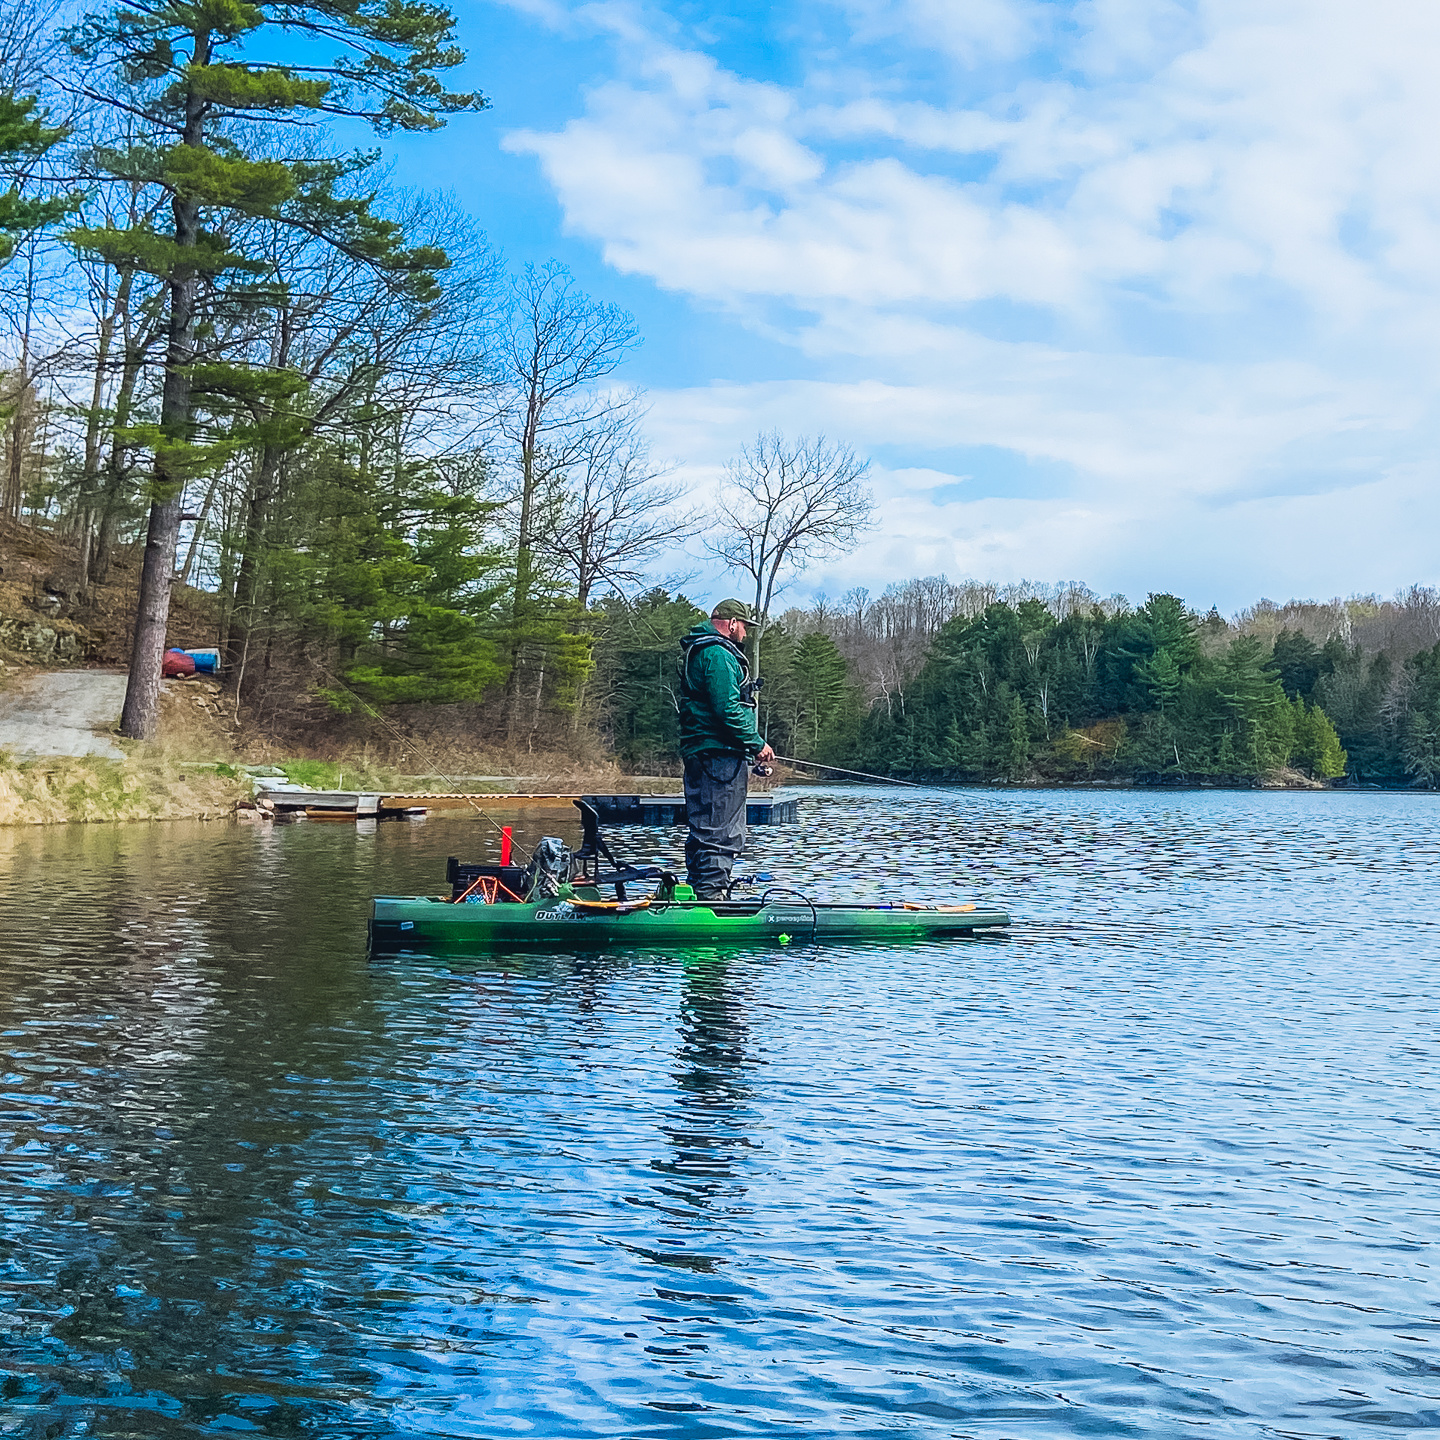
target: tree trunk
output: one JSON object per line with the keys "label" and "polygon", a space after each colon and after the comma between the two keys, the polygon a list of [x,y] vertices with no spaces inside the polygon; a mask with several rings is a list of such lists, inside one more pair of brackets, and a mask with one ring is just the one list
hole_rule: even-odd
{"label": "tree trunk", "polygon": [[111,441],[99,514],[87,567],[87,584],[103,583],[107,578],[114,547],[120,507],[121,491],[126,480],[125,449],[119,435],[129,422],[134,393],[140,374],[146,346],[145,338],[129,335],[127,340],[120,384],[116,397]]}
{"label": "tree trunk", "polygon": [[10,432],[8,450],[8,467],[5,491],[5,512],[17,521],[22,518],[24,489],[23,478],[23,459],[26,446],[27,423],[29,419],[29,366],[28,333],[23,338],[17,370],[14,409],[10,421]]}
{"label": "tree trunk", "polygon": [[35,238],[32,234],[27,249],[24,288],[24,305],[20,336],[20,352],[17,377],[15,410],[12,418],[9,463],[6,491],[6,510],[18,520],[23,516],[24,492],[24,461],[28,429],[34,418],[34,407],[29,403],[31,386],[30,351],[35,302]]}
{"label": "tree trunk", "polygon": [[221,478],[221,468],[217,467],[198,515],[187,552],[185,561],[178,578],[182,585],[188,584],[190,573],[197,554],[208,515],[214,501]]}
{"label": "tree trunk", "polygon": [[120,729],[123,736],[144,741],[154,738],[158,713],[158,698],[182,508],[182,494],[176,493],[171,499],[152,503],[140,583],[130,670]]}
{"label": "tree trunk", "polygon": [[513,742],[520,726],[520,709],[523,702],[521,674],[526,651],[526,633],[530,617],[530,594],[533,584],[533,557],[531,533],[535,480],[535,452],[532,444],[527,443],[522,450],[521,461],[522,494],[517,539],[516,566],[512,610],[512,633],[510,649],[510,671],[506,683],[506,719],[508,739]]}
{"label": "tree trunk", "polygon": [[106,372],[117,326],[127,316],[134,271],[128,268],[123,270],[114,300],[100,327],[93,385],[84,443],[84,469],[81,530],[81,585],[89,586],[97,550],[96,533],[100,525],[108,486],[102,483],[102,408],[105,396]]}
{"label": "tree trunk", "polygon": [[[164,448],[155,455],[154,490],[139,589],[130,671],[120,730],[129,739],[152,740],[157,728],[159,692],[184,495],[183,465],[177,466]],[[177,265],[168,284],[169,306],[166,365],[160,413],[161,429],[172,444],[183,445],[190,437],[191,404],[189,367],[194,361],[197,275],[193,265]],[[195,249],[200,229],[200,204],[177,194],[173,201],[175,243],[180,250]],[[199,148],[203,139],[204,103],[192,88],[187,97],[183,144]],[[192,58],[197,67],[209,62],[209,36],[203,32],[197,35]]]}
{"label": "tree trunk", "polygon": [[755,601],[752,613],[757,617],[756,623],[750,626],[747,638],[746,651],[750,669],[749,674],[751,681],[758,683],[761,673],[760,644],[766,627],[764,618],[765,612],[762,608],[764,596],[761,574],[757,572],[756,579]]}
{"label": "tree trunk", "polygon": [[238,687],[238,657],[253,626],[260,581],[261,564],[260,555],[284,452],[278,446],[266,445],[262,450],[247,508],[233,603],[223,647],[223,667],[235,676]]}

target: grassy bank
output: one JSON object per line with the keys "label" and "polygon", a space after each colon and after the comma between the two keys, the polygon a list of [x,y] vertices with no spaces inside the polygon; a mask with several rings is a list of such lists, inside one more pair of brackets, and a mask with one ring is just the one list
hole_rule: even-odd
{"label": "grassy bank", "polygon": [[0,750],[0,825],[23,825],[71,821],[92,822],[228,817],[248,789],[230,767],[179,762],[164,756],[134,756],[118,761],[97,758],[44,757],[21,761]]}

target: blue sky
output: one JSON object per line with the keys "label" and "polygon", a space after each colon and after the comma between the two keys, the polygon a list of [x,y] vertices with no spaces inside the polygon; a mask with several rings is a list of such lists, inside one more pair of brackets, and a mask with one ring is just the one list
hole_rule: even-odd
{"label": "blue sky", "polygon": [[1437,346],[1440,342],[1439,8],[1414,3],[1122,0],[800,0],[766,6],[472,1],[458,10],[469,75],[494,108],[396,146],[402,180],[453,189],[513,262],[561,257],[593,293],[631,308],[647,338],[624,377],[649,391],[653,442],[701,492],[758,427],[831,435],[872,457],[881,525],[857,554],[804,578],[795,597],[944,571],[954,578],[1084,580],[1103,593],[1172,589],[1200,607],[1379,590],[1437,581]]}

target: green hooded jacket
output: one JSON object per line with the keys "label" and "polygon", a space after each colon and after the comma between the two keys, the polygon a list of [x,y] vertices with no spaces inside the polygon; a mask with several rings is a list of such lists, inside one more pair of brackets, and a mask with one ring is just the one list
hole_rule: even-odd
{"label": "green hooded jacket", "polygon": [[707,622],[694,626],[681,640],[681,673],[679,691],[680,752],[686,758],[708,754],[757,755],[765,743],[757,728],[755,708],[743,700],[741,688],[748,675],[748,662],[742,651]]}

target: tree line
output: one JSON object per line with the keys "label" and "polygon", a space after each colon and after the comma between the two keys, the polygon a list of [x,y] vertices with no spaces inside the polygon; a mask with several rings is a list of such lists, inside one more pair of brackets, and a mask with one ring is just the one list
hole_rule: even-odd
{"label": "tree line", "polygon": [[874,600],[864,590],[787,612],[767,635],[788,674],[767,719],[788,754],[899,776],[971,781],[1138,779],[1152,783],[1250,783],[1289,767],[1323,782],[1440,787],[1440,592],[1417,586],[1389,601],[1368,595],[1324,604],[1260,602],[1231,618],[1191,611],[1178,596],[1157,594],[1135,609],[1122,596],[1100,597],[1078,582],[1003,587],[932,577],[896,584]]}

